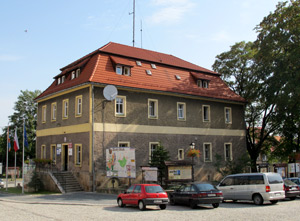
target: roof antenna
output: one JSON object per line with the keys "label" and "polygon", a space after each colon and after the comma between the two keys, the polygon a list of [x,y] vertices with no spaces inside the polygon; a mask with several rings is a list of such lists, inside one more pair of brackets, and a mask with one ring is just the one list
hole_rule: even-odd
{"label": "roof antenna", "polygon": [[133,12],[129,13],[129,15],[133,14],[133,42],[132,40],[133,44],[133,48],[135,45],[135,0],[133,0]]}
{"label": "roof antenna", "polygon": [[140,28],[141,34],[141,48],[143,48],[142,43],[142,19],[141,21],[141,30]]}

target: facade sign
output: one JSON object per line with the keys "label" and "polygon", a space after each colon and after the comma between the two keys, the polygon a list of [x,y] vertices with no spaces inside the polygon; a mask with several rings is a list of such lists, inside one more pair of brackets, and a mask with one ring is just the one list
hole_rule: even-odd
{"label": "facade sign", "polygon": [[192,179],[192,166],[184,166],[180,165],[182,166],[168,166],[168,179],[171,180],[188,180]]}
{"label": "facade sign", "polygon": [[71,156],[72,156],[72,151],[73,153],[72,149],[73,151],[72,144],[70,145],[69,143],[68,148],[68,155]]}
{"label": "facade sign", "polygon": [[59,155],[61,154],[61,144],[57,144],[56,150],[56,154]]}
{"label": "facade sign", "polygon": [[114,147],[112,148],[106,149],[106,165],[107,177],[112,177],[131,178],[136,178],[136,170],[135,153],[135,149],[130,147]]}

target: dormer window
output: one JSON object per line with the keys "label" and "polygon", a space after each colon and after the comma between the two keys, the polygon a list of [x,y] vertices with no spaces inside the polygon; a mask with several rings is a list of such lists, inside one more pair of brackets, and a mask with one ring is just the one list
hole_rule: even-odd
{"label": "dormer window", "polygon": [[156,69],[156,65],[155,64],[151,64],[152,69]]}
{"label": "dormer window", "polygon": [[58,77],[57,82],[58,85],[61,84],[61,78],[59,78]]}
{"label": "dormer window", "polygon": [[209,82],[208,80],[197,80],[197,84],[199,88],[208,88]]}
{"label": "dormer window", "polygon": [[71,75],[71,79],[72,81],[75,77],[75,71],[72,71]]}
{"label": "dormer window", "polygon": [[61,83],[64,83],[65,79],[65,76],[62,76],[61,81]]}
{"label": "dormer window", "polygon": [[120,75],[129,76],[131,75],[130,71],[130,67],[126,66],[123,66],[119,64],[117,65],[116,66],[116,73]]}
{"label": "dormer window", "polygon": [[179,75],[175,75],[175,77],[177,80],[181,80],[181,77]]}
{"label": "dormer window", "polygon": [[136,61],[137,66],[142,66],[142,65],[141,61]]}
{"label": "dormer window", "polygon": [[80,74],[80,70],[79,67],[76,71],[76,78],[78,78]]}

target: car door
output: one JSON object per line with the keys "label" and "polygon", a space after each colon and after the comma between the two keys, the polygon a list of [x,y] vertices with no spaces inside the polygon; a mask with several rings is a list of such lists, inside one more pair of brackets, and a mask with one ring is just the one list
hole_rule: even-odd
{"label": "car door", "polygon": [[131,199],[132,195],[131,195],[135,186],[136,185],[133,185],[129,187],[124,193],[122,197],[123,203],[124,204],[132,204],[132,200]]}
{"label": "car door", "polygon": [[182,185],[176,190],[175,191],[172,195],[173,195],[173,199],[175,203],[182,204],[183,204],[183,199],[184,201],[183,196],[185,195],[183,195],[184,193],[185,185]]}
{"label": "car door", "polygon": [[234,187],[235,187],[234,184],[234,177],[226,177],[226,178],[222,180],[220,184],[218,185],[218,189],[221,190],[223,194],[224,200],[233,200],[234,198],[234,190],[235,192]]}
{"label": "car door", "polygon": [[243,175],[235,177],[234,194],[234,199],[237,200],[251,200],[251,195],[249,189],[249,177],[246,175]]}
{"label": "car door", "polygon": [[141,185],[135,185],[134,189],[130,196],[132,203],[132,204],[137,205],[139,200],[141,197]]}

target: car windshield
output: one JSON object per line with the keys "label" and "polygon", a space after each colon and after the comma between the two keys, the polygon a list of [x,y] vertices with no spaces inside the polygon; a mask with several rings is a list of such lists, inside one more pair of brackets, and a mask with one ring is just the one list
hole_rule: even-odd
{"label": "car windshield", "polygon": [[147,193],[155,193],[164,192],[164,191],[161,186],[145,186],[145,189]]}
{"label": "car windshield", "polygon": [[274,173],[275,174],[271,173],[273,174],[267,174],[267,179],[268,177],[269,184],[276,184],[283,183],[283,180],[280,174]]}
{"label": "car windshield", "polygon": [[207,191],[216,190],[216,189],[213,185],[209,184],[196,184],[197,187],[199,191]]}

